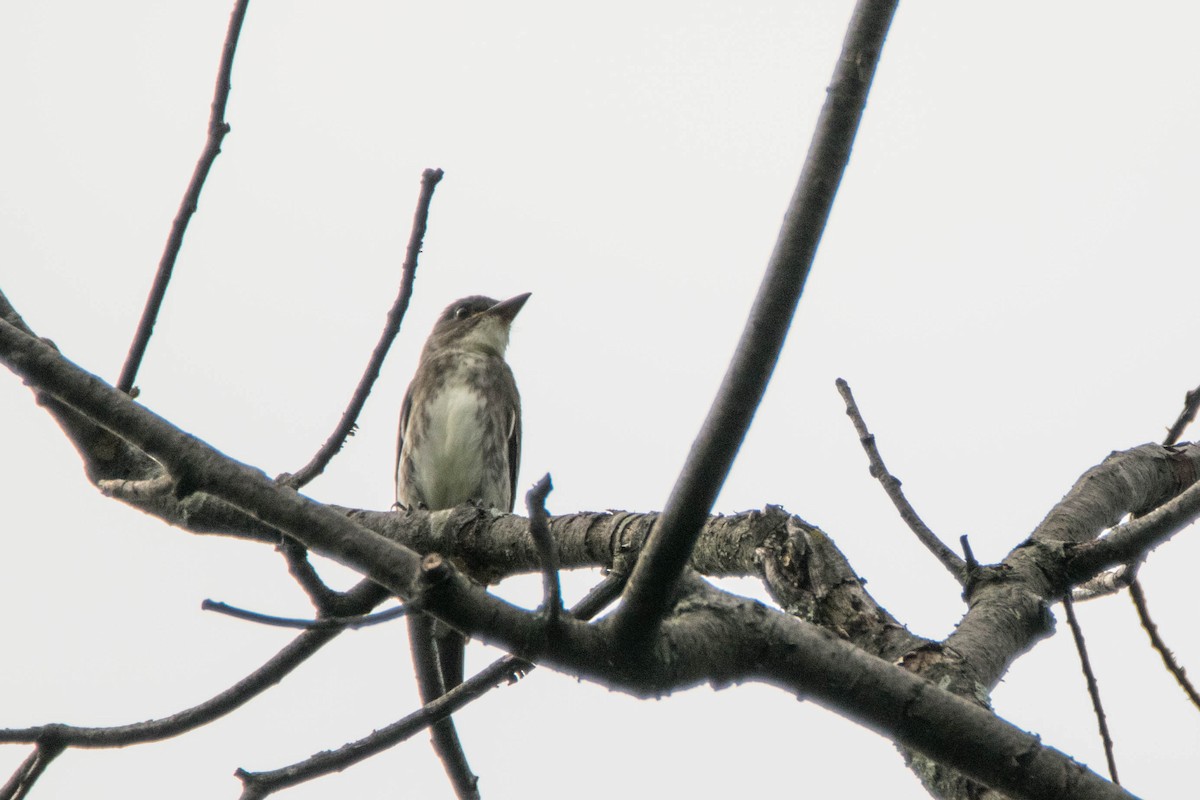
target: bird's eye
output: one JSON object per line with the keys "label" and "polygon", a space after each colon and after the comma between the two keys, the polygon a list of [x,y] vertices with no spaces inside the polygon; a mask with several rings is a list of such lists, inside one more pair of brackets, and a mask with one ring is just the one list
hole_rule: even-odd
{"label": "bird's eye", "polygon": [[466,319],[470,315],[470,311],[468,307],[464,306],[460,306],[454,310],[454,315],[455,319],[460,320]]}

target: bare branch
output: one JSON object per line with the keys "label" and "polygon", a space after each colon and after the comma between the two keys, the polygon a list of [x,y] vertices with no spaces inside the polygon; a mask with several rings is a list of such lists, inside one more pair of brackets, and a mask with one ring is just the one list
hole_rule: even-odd
{"label": "bare branch", "polygon": [[384,360],[400,328],[411,298],[418,258],[423,243],[433,191],[445,173],[439,169],[425,169],[422,175],[421,188],[412,225],[398,294],[387,316],[387,321],[356,389],[336,428],[312,459],[294,474],[280,476],[279,480],[294,488],[300,488],[322,473],[330,461],[342,447],[347,437],[352,434],[356,421],[379,374]]}
{"label": "bare branch", "polygon": [[224,117],[230,91],[233,60],[249,0],[236,0],[224,41],[211,110],[206,141],[172,225],[149,296],[116,385],[119,390],[127,394],[132,391],[136,376],[154,328],[188,224],[198,207],[199,197],[210,170],[220,150],[222,140],[231,128]]}
{"label": "bare branch", "polygon": [[[339,513],[272,482],[260,472],[229,459],[66,361],[52,348],[0,320],[0,359],[37,391],[67,403],[161,463],[187,487],[217,495],[245,513],[365,575],[394,594],[409,597],[418,592],[422,606],[446,622],[524,658],[556,666],[576,676],[641,696],[656,696],[705,681],[763,680],[791,691],[804,693],[964,774],[1017,797],[1126,798],[1131,796],[978,706],[795,617],[710,588],[691,573],[686,577],[689,594],[681,612],[663,623],[652,647],[637,665],[621,658],[622,648],[609,623],[590,625],[565,617],[553,637],[539,637],[540,616],[514,607],[487,593],[443,559],[425,559]],[[1036,559],[1043,548],[1027,545],[1014,551],[1029,562],[1010,559],[1011,579],[993,582],[999,592],[1013,591],[1030,599],[1021,607],[1004,610],[1009,627],[1016,615],[1036,614],[1048,586],[1045,569],[1054,564]],[[970,655],[982,672],[972,680],[988,684],[1020,650],[1019,646],[990,663]],[[976,645],[960,636],[982,600],[976,603],[955,633],[961,652],[947,642],[946,653],[966,652]],[[984,649],[1010,646],[995,642],[995,628],[980,619],[973,633],[993,636]],[[1145,458],[1145,446],[1124,456]],[[1142,484],[1132,495],[1143,498],[1149,490]],[[845,682],[847,669],[861,679]],[[316,630],[299,638],[328,635]]]}
{"label": "bare branch", "polygon": [[1186,393],[1184,407],[1179,416],[1169,429],[1163,443],[1165,445],[1172,445],[1176,443],[1186,429],[1195,419],[1200,406],[1200,385],[1197,388]]}
{"label": "bare branch", "polygon": [[1068,564],[1068,574],[1072,582],[1087,580],[1102,571],[1137,559],[1191,524],[1200,516],[1200,483],[1193,483],[1186,491],[1151,512],[1113,529],[1106,537],[1079,547],[1074,553]]}
{"label": "bare branch", "polygon": [[[176,714],[155,720],[111,727],[84,727],[55,724],[30,728],[0,730],[0,743],[9,743],[42,741],[48,734],[56,737],[64,746],[87,748],[121,747],[166,739],[200,727],[240,707],[280,681],[289,673],[342,632],[342,628],[309,630],[294,639],[267,662],[237,683],[206,701]],[[369,581],[362,581],[350,593],[365,611],[382,601],[388,594]]]}
{"label": "bare branch", "polygon": [[200,606],[202,610],[211,611],[238,619],[274,627],[309,630],[337,628],[342,629],[357,629],[383,623],[405,616],[410,610],[408,606],[400,606],[379,613],[346,617],[329,617],[317,619],[288,618],[254,612],[229,605],[222,602],[205,599]]}
{"label": "bare branch", "polygon": [[[236,771],[245,788],[243,799],[259,798],[312,779],[341,770],[404,741],[421,730],[447,717],[502,683],[511,683],[535,669],[536,665],[514,656],[506,656],[496,661],[465,682],[438,697],[404,718],[373,733],[369,736],[332,751],[323,752],[296,764],[268,772]],[[606,577],[568,612],[576,619],[589,620],[606,608],[619,594],[626,579],[616,574]]]}
{"label": "bare branch", "polygon": [[624,601],[615,618],[617,640],[627,645],[630,656],[636,658],[651,641],[675,593],[702,526],[713,505],[764,394],[792,320],[849,157],[897,0],[859,0],[855,7],[810,148],[770,261],[723,382],[665,505],[659,526],[631,575]]}
{"label": "bare branch", "polygon": [[1113,750],[1113,745],[1094,672],[1091,665],[1083,634],[1076,615],[1070,593],[1063,596],[1063,604],[1087,685],[1103,744],[1110,778],[1116,785],[1120,783],[1117,772]]}
{"label": "bare branch", "polygon": [[875,441],[875,437],[870,432],[858,408],[850,387],[844,379],[838,378],[835,384],[846,405],[846,412],[853,423],[870,464],[870,475],[879,481],[903,520],[918,539],[952,575],[960,584],[965,585],[967,580],[967,566],[961,558],[946,546],[923,521],[908,501],[901,488],[901,482],[890,473],[884,463]]}
{"label": "bare branch", "polygon": [[1200,709],[1200,695],[1186,675],[1184,668],[1177,663],[1173,654],[1159,634],[1157,627],[1150,616],[1144,593],[1138,581],[1134,580],[1129,584],[1130,594],[1136,608],[1142,626],[1151,640],[1153,646],[1159,653],[1166,668],[1175,678],[1194,706]]}
{"label": "bare branch", "polygon": [[0,788],[0,800],[22,800],[28,796],[39,777],[45,772],[51,762],[65,750],[65,744],[51,731],[38,740],[32,752],[18,767],[5,785]]}
{"label": "bare branch", "polygon": [[539,551],[543,581],[543,605],[547,612],[549,624],[553,626],[558,620],[562,607],[561,586],[558,573],[559,563],[556,546],[550,532],[545,501],[552,488],[551,476],[547,473],[526,493],[526,503],[529,516],[529,529]]}
{"label": "bare branch", "polygon": [[1077,602],[1082,602],[1114,594],[1128,587],[1133,577],[1127,566],[1123,565],[1114,569],[1100,574],[1073,589],[1071,593],[1072,599]]}

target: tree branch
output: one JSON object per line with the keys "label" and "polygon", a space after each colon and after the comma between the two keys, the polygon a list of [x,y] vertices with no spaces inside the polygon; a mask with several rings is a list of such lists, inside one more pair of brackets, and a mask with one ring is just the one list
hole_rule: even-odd
{"label": "tree branch", "polygon": [[1095,674],[1091,664],[1083,634],[1076,615],[1070,593],[1063,594],[1063,605],[1086,682],[1089,695],[1092,703],[1103,745],[1110,778],[1116,784],[1120,783],[1114,756],[1113,745],[1101,699]]}
{"label": "tree branch", "polygon": [[897,0],[860,0],[855,8],[800,178],[786,213],[777,243],[725,377],[663,510],[661,523],[632,573],[622,605],[616,613],[617,638],[635,656],[652,640],[688,563],[697,538],[745,436],[775,366],[808,275],[846,165]]}
{"label": "tree branch", "polygon": [[[28,728],[0,729],[0,743],[39,742],[49,735],[68,747],[91,748],[121,747],[166,739],[200,727],[231,712],[278,683],[289,673],[342,632],[343,628],[310,630],[299,635],[263,665],[229,688],[202,703],[164,718],[131,724],[108,727],[88,727],[53,724]],[[369,581],[363,581],[350,592],[359,608],[365,611],[383,601],[388,594]]]}
{"label": "tree branch", "polygon": [[387,315],[387,321],[356,389],[336,428],[311,460],[294,474],[280,476],[279,480],[294,488],[299,489],[321,474],[352,432],[369,394],[380,373],[383,362],[400,328],[411,298],[417,263],[426,230],[429,210],[434,190],[444,174],[441,169],[425,169],[422,175],[421,189],[413,219],[398,295]]}
{"label": "tree branch", "polygon": [[965,586],[967,582],[967,569],[963,559],[947,547],[923,521],[904,495],[900,481],[889,472],[876,445],[874,436],[870,433],[854,399],[850,385],[840,377],[835,384],[845,403],[847,415],[851,418],[870,464],[870,474],[879,481],[903,520],[918,539],[952,575],[956,581]]}
{"label": "tree branch", "polygon": [[233,60],[249,0],[236,0],[224,42],[211,109],[206,142],[173,222],[147,301],[116,385],[121,392],[130,393],[157,319],[188,224],[198,207],[199,197],[210,170],[218,154],[224,137],[231,129],[224,117],[230,91]]}
{"label": "tree branch", "polygon": [[[608,620],[591,626],[566,617],[552,637],[543,637],[540,616],[517,608],[489,594],[442,559],[421,560],[417,554],[357,524],[360,515],[343,516],[270,481],[262,473],[228,459],[66,361],[54,349],[0,321],[0,358],[38,392],[58,398],[158,461],[176,478],[176,491],[209,491],[248,515],[369,577],[395,594],[416,598],[423,608],[457,628],[531,661],[544,662],[574,675],[641,696],[657,696],[704,682],[763,680],[791,691],[804,693],[969,776],[1019,797],[1129,797],[983,709],[794,617],[712,589],[694,577],[687,578],[681,602],[637,665],[623,657]],[[1039,536],[1040,531],[1006,560],[1005,581],[981,580],[985,587],[992,583],[1040,602],[1038,592],[1055,592],[1053,553],[1062,540]],[[942,665],[965,662],[957,691],[970,695],[998,679],[978,650],[981,643],[953,637],[942,648]],[[1137,460],[1156,461],[1146,446],[1110,459],[1088,474],[1095,479]],[[1125,500],[1170,494],[1140,484],[1121,496]],[[457,515],[488,516],[481,509],[439,512],[443,525]],[[975,632],[991,636],[1001,649],[1011,643],[976,620]],[[978,598],[954,636],[959,636],[984,602]],[[1019,604],[1005,612],[1005,625],[1026,612]],[[1200,458],[1200,447],[1171,455],[1191,459]],[[846,669],[859,677],[847,686]]]}

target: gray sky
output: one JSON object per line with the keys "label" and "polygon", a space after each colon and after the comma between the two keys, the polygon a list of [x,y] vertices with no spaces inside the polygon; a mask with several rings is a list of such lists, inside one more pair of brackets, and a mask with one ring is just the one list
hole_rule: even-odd
{"label": "gray sky", "polygon": [[[660,508],[723,373],[797,176],[849,14],[850,3],[456,4],[254,2],[239,46],[228,118],[233,127],[203,194],[139,382],[144,404],[227,453],[273,474],[299,467],[328,434],[360,373],[393,296],[422,168],[442,167],[412,310],[354,439],[309,493],[320,500],[379,509],[390,504],[396,409],[434,314],[456,296],[532,292],[509,349],[527,414],[521,486],[552,472],[551,511]],[[966,532],[981,560],[997,560],[1024,537],[1083,471],[1112,451],[1159,438],[1200,376],[1195,362],[1200,114],[1194,36],[1200,12],[1192,3],[924,3],[902,4],[886,48],[854,154],[776,377],[716,509],[724,512],[781,504],[832,534],[881,603],[919,634],[943,638],[963,611],[957,588],[909,534],[871,478],[832,381],[849,379],[886,458],[926,521],[950,543]],[[7,121],[0,150],[0,285],[30,324],[78,364],[114,381],[201,142],[230,3],[48,2],[0,5],[0,57]],[[182,534],[102,497],[88,486],[74,452],[16,379],[0,377],[6,458],[0,460],[6,553],[0,571],[9,653],[0,687],[1,724],[116,724],[160,716],[201,701],[254,668],[290,636],[198,611],[205,596],[271,613],[303,615],[307,606],[270,548]],[[652,786],[695,798],[843,792],[848,773],[862,796],[925,797],[886,740],[766,686],[702,689],[647,703],[542,670],[459,714],[459,729],[487,797],[650,796]],[[402,624],[348,634],[250,707],[179,740],[121,751],[68,752],[41,781],[37,796],[236,797],[233,768],[271,769],[360,736],[405,714],[416,704]],[[1200,720],[1146,646],[1127,597],[1081,606],[1126,786],[1145,797],[1180,797],[1200,749]],[[1102,771],[1103,757],[1066,627],[1020,660],[993,697],[1002,716]],[[423,737],[347,772],[291,791],[287,797],[442,797],[447,784]],[[1189,593],[1200,548],[1191,530],[1153,555],[1141,574],[1164,636],[1195,674],[1200,656]],[[537,603],[536,578],[500,589],[520,602]],[[495,654],[475,645],[467,664],[481,666]],[[26,752],[0,748],[3,771]]]}

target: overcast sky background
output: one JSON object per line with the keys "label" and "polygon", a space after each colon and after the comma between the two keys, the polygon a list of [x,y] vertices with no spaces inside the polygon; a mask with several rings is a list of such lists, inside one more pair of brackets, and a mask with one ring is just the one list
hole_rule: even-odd
{"label": "overcast sky background", "polygon": [[[730,357],[794,185],[850,13],[850,2],[471,3],[253,2],[241,37],[227,117],[232,126],[193,221],[139,383],[145,405],[229,454],[273,474],[300,467],[331,431],[367,358],[394,294],[422,168],[447,170],[435,197],[412,309],[354,439],[308,492],[319,500],[379,509],[389,506],[397,408],[436,312],[459,295],[531,293],[509,348],[526,413],[522,488],[552,472],[551,511],[660,509]],[[981,3],[903,3],[893,26],[850,164],[777,374],[715,510],[726,513],[778,503],[833,535],[880,602],[919,635],[944,638],[964,611],[956,585],[911,536],[873,480],[833,384],[849,379],[886,458],[929,525],[951,544],[966,532],[980,560],[997,561],[1026,535],[1083,471],[1112,451],[1159,439],[1200,377],[1196,354],[1199,277],[1195,255],[1200,176],[1195,3]],[[80,365],[114,382],[203,137],[230,2],[6,3],[0,6],[0,55],[6,118],[0,155],[0,285],[32,327]],[[181,533],[95,493],[72,448],[18,380],[0,377],[2,534],[0,593],[7,650],[0,676],[0,725],[127,723],[165,715],[207,699],[271,656],[291,635],[199,611],[206,596],[272,614],[306,615],[308,606],[271,548]],[[541,669],[456,716],[485,797],[736,796],[926,797],[886,739],[774,689],[753,685],[642,702]],[[119,751],[67,752],[39,783],[35,797],[237,797],[234,768],[273,769],[362,736],[416,706],[402,623],[346,634],[252,705],[181,739]],[[1183,797],[1200,750],[1200,718],[1149,650],[1127,597],[1081,606],[1125,784],[1144,797]],[[1102,772],[1104,759],[1066,624],[1017,663],[993,697],[998,713]],[[444,774],[422,735],[382,756],[282,797],[447,797]],[[1200,674],[1192,592],[1200,548],[1190,530],[1152,555],[1142,574],[1153,612],[1180,660]],[[508,597],[536,605],[537,578],[502,586]],[[12,769],[28,748],[0,748],[0,769]],[[467,667],[485,665],[495,653],[474,645]],[[597,579],[591,573],[569,581],[576,594]]]}

